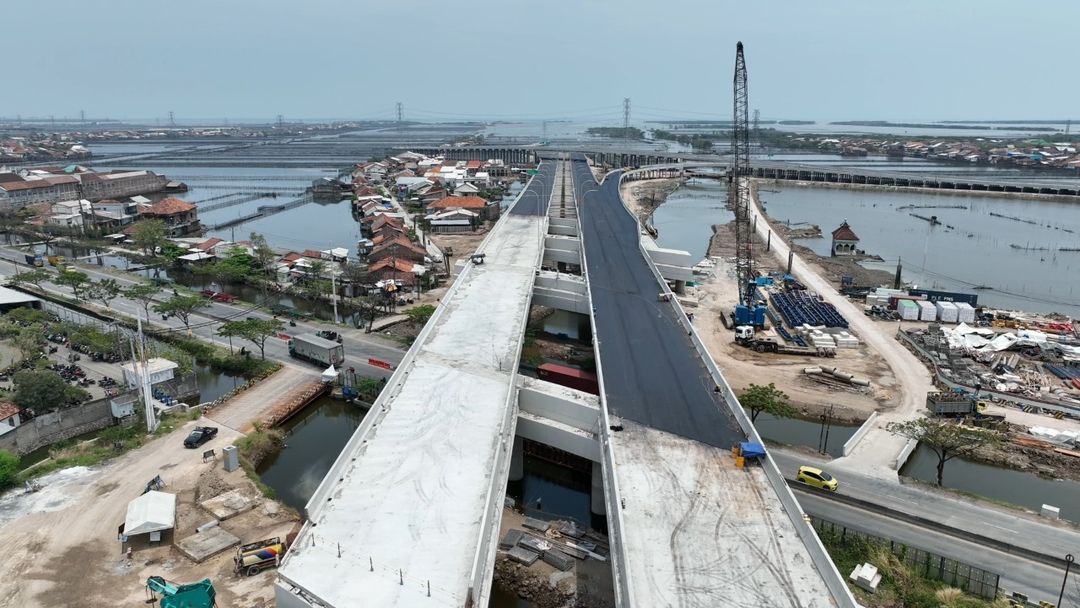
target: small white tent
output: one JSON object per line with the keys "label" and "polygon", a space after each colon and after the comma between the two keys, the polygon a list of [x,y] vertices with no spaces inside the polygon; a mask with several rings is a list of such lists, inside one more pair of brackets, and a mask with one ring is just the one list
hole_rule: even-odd
{"label": "small white tent", "polygon": [[135,499],[129,503],[124,527],[124,535],[129,537],[136,535],[162,531],[173,528],[175,524],[176,506],[176,495],[152,490]]}
{"label": "small white tent", "polygon": [[339,374],[334,366],[330,365],[321,375],[321,381],[328,384],[333,382],[337,379]]}

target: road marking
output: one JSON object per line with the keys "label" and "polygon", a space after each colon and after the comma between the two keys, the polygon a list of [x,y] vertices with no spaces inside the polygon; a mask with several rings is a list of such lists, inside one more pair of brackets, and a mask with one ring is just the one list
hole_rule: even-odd
{"label": "road marking", "polygon": [[999,529],[1008,532],[1012,534],[1016,534],[1016,531],[1011,529],[1002,527],[997,525],[985,522],[984,523],[985,525]]}

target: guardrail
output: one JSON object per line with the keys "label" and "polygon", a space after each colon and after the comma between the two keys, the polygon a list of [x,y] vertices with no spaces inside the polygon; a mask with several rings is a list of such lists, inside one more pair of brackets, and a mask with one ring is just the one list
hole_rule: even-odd
{"label": "guardrail", "polygon": [[[622,518],[622,498],[619,491],[613,448],[610,438],[611,426],[604,388],[604,376],[600,356],[595,356],[601,407],[598,432],[603,460],[601,469],[603,478],[609,533],[609,550],[612,561],[613,587],[616,607],[630,607],[635,606],[625,571],[627,559],[622,541],[624,525]],[[595,315],[591,294],[591,286],[588,281],[588,268],[584,242],[582,241],[581,253],[582,257],[582,273],[586,281],[586,293],[589,311],[590,325],[594,347],[594,355],[598,352],[600,343],[596,328]],[[581,213],[580,205],[584,199],[584,193],[578,202],[578,232],[584,237],[581,225]]]}
{"label": "guardrail", "polygon": [[853,435],[849,439],[843,446],[842,451],[842,456],[848,456],[854,449],[857,445],[866,435],[873,426],[876,421],[878,414],[875,410],[870,415]]}
{"label": "guardrail", "polygon": [[[807,520],[806,516],[772,457],[767,453],[762,466],[770,485],[778,497],[796,532],[803,540],[811,559],[838,606],[842,608],[855,608],[859,606],[821,541]],[[634,218],[638,225],[639,247],[648,265],[659,282],[662,292],[666,293],[680,323],[687,331],[695,348],[728,406],[729,411],[749,439],[758,443],[764,443],[728,383],[721,373],[677,299],[648,256],[640,240],[640,221]]]}

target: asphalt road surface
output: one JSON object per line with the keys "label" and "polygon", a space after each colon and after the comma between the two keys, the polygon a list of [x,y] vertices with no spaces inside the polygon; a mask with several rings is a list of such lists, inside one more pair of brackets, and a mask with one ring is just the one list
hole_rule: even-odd
{"label": "asphalt road surface", "polygon": [[507,212],[514,215],[528,215],[541,216],[547,213],[558,162],[552,159],[544,159],[538,167],[540,173],[531,178],[526,189],[520,196],[516,204]]}
{"label": "asphalt road surface", "polygon": [[584,160],[579,156],[572,161],[574,185],[578,196],[589,282],[599,343],[598,347],[608,408],[612,414],[663,431],[726,449],[745,438],[720,395],[686,332],[679,323],[672,304],[657,300],[661,287],[640,250],[637,224],[620,200],[617,175],[610,176],[599,186]]}

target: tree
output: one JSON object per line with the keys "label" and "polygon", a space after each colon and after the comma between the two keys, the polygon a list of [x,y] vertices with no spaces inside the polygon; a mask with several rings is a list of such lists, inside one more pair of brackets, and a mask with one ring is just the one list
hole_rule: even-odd
{"label": "tree", "polygon": [[150,283],[137,283],[127,287],[122,291],[122,295],[126,298],[138,303],[143,307],[147,319],[149,319],[150,313],[150,306],[155,296],[161,292],[161,286]]}
{"label": "tree", "polygon": [[22,272],[14,277],[11,277],[11,281],[15,283],[27,284],[31,284],[41,290],[41,283],[49,280],[51,273],[43,269],[34,269],[26,272]]}
{"label": "tree", "polygon": [[402,313],[413,321],[420,325],[424,325],[434,313],[436,309],[434,305],[420,305],[404,311]]}
{"label": "tree", "polygon": [[253,318],[243,320],[226,322],[222,324],[217,333],[224,337],[237,337],[250,341],[260,349],[260,358],[265,360],[265,344],[268,338],[277,334],[283,329],[283,324],[278,319],[262,319]]}
{"label": "tree", "polygon": [[206,272],[210,273],[220,285],[226,282],[242,281],[250,276],[254,267],[254,259],[243,247],[230,247],[220,260],[206,267]]}
{"label": "tree", "polygon": [[71,386],[56,373],[48,370],[40,371],[20,371],[12,378],[15,386],[14,397],[15,403],[24,408],[29,408],[40,413],[52,408],[62,407],[71,403],[85,400],[89,395],[86,391],[77,387]]}
{"label": "tree", "polygon": [[87,290],[87,298],[99,301],[107,308],[110,306],[111,301],[121,294],[122,289],[115,279],[103,279],[95,283],[91,283]]}
{"label": "tree", "polygon": [[277,260],[277,255],[269,245],[265,237],[258,233],[252,232],[249,237],[251,244],[254,261],[258,268],[263,272],[269,274],[273,267],[273,263]]}
{"label": "tree", "polygon": [[739,398],[740,404],[751,411],[751,421],[755,422],[759,413],[764,412],[778,418],[795,416],[798,412],[795,408],[789,405],[787,394],[777,388],[771,383],[766,386],[751,384]]}
{"label": "tree", "polygon": [[910,439],[914,439],[933,451],[938,458],[937,469],[937,483],[940,487],[943,483],[943,473],[945,464],[952,458],[969,456],[983,446],[994,447],[1002,445],[1005,440],[1004,435],[992,430],[970,427],[944,420],[924,417],[911,420],[889,423],[886,427],[888,431],[896,435]]}
{"label": "tree", "polygon": [[23,359],[30,359],[38,356],[42,353],[46,340],[44,335],[39,328],[33,327],[28,327],[24,328],[20,328],[19,332],[12,339],[12,343],[20,353]]}
{"label": "tree", "polygon": [[166,243],[167,229],[165,221],[156,219],[147,219],[136,223],[131,232],[131,237],[134,242],[143,252],[146,257],[153,257],[159,248]]}
{"label": "tree", "polygon": [[155,311],[164,315],[177,316],[184,324],[186,329],[190,330],[190,316],[197,310],[209,306],[209,301],[200,296],[188,295],[176,295],[163,303],[154,306]]}
{"label": "tree", "polygon": [[5,450],[0,450],[0,491],[12,486],[15,482],[19,468],[19,458],[14,454]]}
{"label": "tree", "polygon": [[76,301],[82,301],[84,294],[84,290],[88,287],[91,282],[90,277],[85,273],[73,270],[63,270],[58,273],[57,277],[54,281],[57,285],[69,287],[72,291]]}

